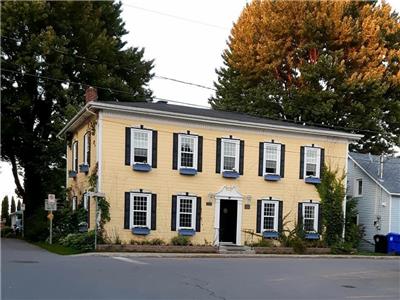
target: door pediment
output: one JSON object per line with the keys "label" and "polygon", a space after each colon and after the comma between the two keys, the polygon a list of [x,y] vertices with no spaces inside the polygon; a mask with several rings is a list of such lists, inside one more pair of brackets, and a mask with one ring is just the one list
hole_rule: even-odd
{"label": "door pediment", "polygon": [[243,195],[239,192],[236,186],[224,186],[220,191],[215,194],[215,198],[218,199],[224,199],[241,200],[243,199]]}

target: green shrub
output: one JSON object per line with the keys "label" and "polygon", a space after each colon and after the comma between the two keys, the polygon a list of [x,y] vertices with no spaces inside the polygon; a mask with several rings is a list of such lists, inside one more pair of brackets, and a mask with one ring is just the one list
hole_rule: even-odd
{"label": "green shrub", "polygon": [[37,209],[30,217],[25,219],[25,230],[24,234],[26,239],[33,242],[44,241],[49,237],[49,223],[47,217],[47,212],[42,209]]}
{"label": "green shrub", "polygon": [[131,245],[165,245],[165,243],[162,239],[156,238],[148,240],[147,239],[143,240],[137,240],[131,239],[130,242]]}
{"label": "green shrub", "polygon": [[331,253],[334,254],[352,254],[356,253],[356,249],[353,248],[353,244],[350,242],[341,242],[336,244],[331,247]]}
{"label": "green shrub", "polygon": [[95,234],[93,230],[85,233],[69,234],[65,237],[64,238],[60,238],[59,243],[63,246],[78,250],[84,252],[86,252],[94,250],[94,238]]}
{"label": "green shrub", "polygon": [[302,239],[298,237],[295,237],[291,242],[291,246],[293,249],[295,253],[302,254],[305,252],[307,245],[306,247],[306,242]]}
{"label": "green shrub", "polygon": [[4,237],[8,237],[10,233],[13,234],[13,229],[10,227],[3,227],[1,230],[1,236]]}
{"label": "green shrub", "polygon": [[271,240],[267,240],[267,239],[262,238],[258,240],[259,241],[253,243],[252,246],[253,247],[272,247],[273,245],[273,244]]}
{"label": "green shrub", "polygon": [[171,244],[174,245],[181,246],[185,246],[192,245],[189,237],[187,236],[181,236],[180,235],[173,237],[171,240]]}

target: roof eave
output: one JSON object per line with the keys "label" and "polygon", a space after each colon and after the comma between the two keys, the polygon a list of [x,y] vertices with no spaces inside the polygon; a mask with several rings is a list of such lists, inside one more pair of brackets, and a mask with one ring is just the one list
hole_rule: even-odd
{"label": "roof eave", "polygon": [[241,127],[269,129],[292,132],[301,132],[309,134],[336,137],[345,139],[349,141],[356,141],[362,138],[363,135],[320,129],[309,128],[305,127],[303,128],[280,125],[258,123],[252,122],[243,122],[226,119],[220,119],[212,117],[199,116],[195,116],[179,113],[162,111],[158,110],[134,107],[130,107],[106,103],[96,102],[88,103],[88,107],[90,106],[94,108],[111,110],[123,112],[133,112],[139,114],[158,116],[170,117],[179,119],[183,119],[218,124],[233,125]]}

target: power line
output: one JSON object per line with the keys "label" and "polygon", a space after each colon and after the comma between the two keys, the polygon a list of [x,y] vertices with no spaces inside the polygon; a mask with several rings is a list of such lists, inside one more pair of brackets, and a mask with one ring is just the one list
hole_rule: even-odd
{"label": "power line", "polygon": [[[89,58],[81,55],[75,54],[60,50],[61,49],[55,49],[53,48],[54,51],[70,57],[75,57],[79,59],[89,61],[96,64],[102,64],[113,67],[113,68],[117,66],[127,71],[133,72],[136,70],[130,65],[124,65],[107,63],[93,58]],[[200,84],[173,78],[165,76],[157,75],[155,73],[154,78],[171,81],[182,84],[214,91],[217,91],[217,89],[207,86]],[[2,37],[17,41],[19,40],[17,39],[6,36],[0,36]],[[58,65],[54,63],[44,62],[40,62],[49,65]]]}
{"label": "power line", "polygon": [[[52,77],[34,74],[29,73],[21,71],[19,72],[12,70],[2,68],[2,70],[18,74],[37,77],[43,79],[52,80],[60,82],[73,84],[91,86],[103,90],[122,93],[127,94],[132,96],[132,93],[124,91],[106,87],[90,84],[82,82],[78,82],[72,81],[68,79],[57,79]],[[272,117],[265,118],[270,119],[288,123],[297,124],[301,124],[309,126],[314,126],[323,128],[330,129],[349,131],[365,132],[377,134],[381,134],[381,132],[364,129],[353,128],[338,126],[330,126],[325,124],[310,122],[298,122],[291,120],[284,119]],[[153,97],[154,99],[164,101],[174,102],[191,106],[196,106],[199,108],[204,108],[209,109],[209,107],[193,104],[166,99],[157,97]],[[10,63],[19,66],[21,65],[9,62],[5,63]],[[238,111],[234,113],[239,113]]]}
{"label": "power line", "polygon": [[213,24],[204,22],[199,20],[196,20],[171,14],[154,10],[141,7],[133,5],[127,4],[123,1],[123,5],[129,7],[139,10],[140,10],[160,15],[176,19],[187,22],[196,24],[215,28],[220,30],[224,30],[225,31],[230,29],[228,28]]}

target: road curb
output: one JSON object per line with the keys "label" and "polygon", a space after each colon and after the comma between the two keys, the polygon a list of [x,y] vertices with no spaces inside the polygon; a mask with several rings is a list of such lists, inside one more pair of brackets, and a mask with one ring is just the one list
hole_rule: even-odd
{"label": "road curb", "polygon": [[117,252],[91,252],[82,254],[70,255],[76,257],[89,256],[112,257],[118,256],[119,257],[126,257],[149,258],[287,258],[291,259],[295,258],[308,259],[375,259],[382,260],[380,259],[393,260],[400,260],[400,256],[379,256],[357,255],[311,255],[281,254],[219,254],[211,253],[213,254],[199,253],[159,253]]}

